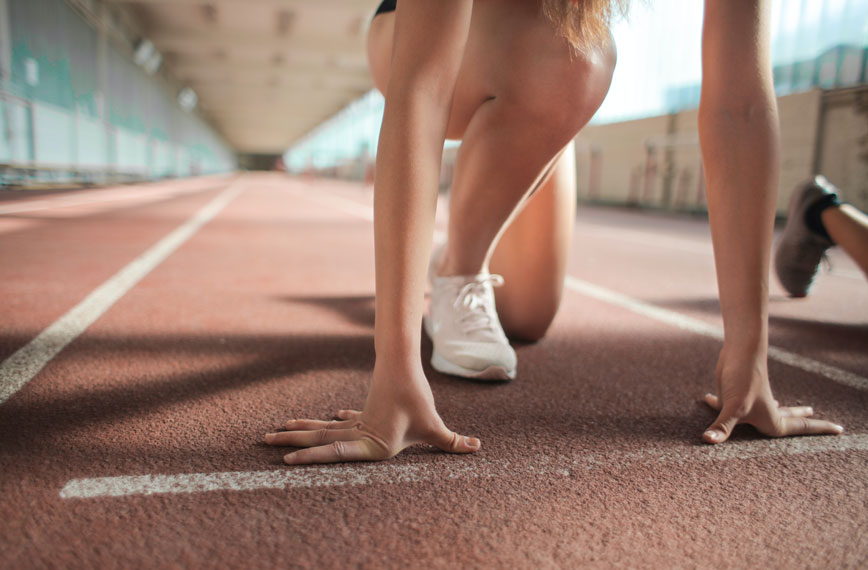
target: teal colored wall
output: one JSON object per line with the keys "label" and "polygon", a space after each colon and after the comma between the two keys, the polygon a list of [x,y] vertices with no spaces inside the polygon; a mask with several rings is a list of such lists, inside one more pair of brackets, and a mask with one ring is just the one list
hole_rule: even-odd
{"label": "teal colored wall", "polygon": [[[10,76],[3,84],[0,99],[0,163],[34,163],[38,165],[115,171],[137,179],[225,172],[236,168],[235,154],[207,123],[194,114],[181,110],[175,96],[157,77],[149,76],[109,40],[107,53],[105,92],[99,93],[98,32],[62,0],[7,0],[11,55]],[[36,64],[38,79],[27,73]],[[104,117],[100,117],[100,97],[104,100]]]}

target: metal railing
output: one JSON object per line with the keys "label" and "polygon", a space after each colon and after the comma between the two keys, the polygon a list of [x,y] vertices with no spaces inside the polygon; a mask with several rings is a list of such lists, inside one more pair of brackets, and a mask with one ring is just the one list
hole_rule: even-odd
{"label": "metal railing", "polygon": [[140,181],[149,179],[182,176],[202,173],[201,160],[180,145],[120,128],[104,120],[93,119],[78,112],[27,99],[0,89],[0,186],[13,188],[38,185],[97,184]]}

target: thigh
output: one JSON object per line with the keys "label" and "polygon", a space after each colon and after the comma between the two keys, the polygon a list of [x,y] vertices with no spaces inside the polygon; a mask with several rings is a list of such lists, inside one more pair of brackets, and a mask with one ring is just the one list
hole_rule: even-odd
{"label": "thigh", "polygon": [[387,88],[394,34],[395,18],[395,12],[385,12],[374,17],[369,26],[367,38],[367,54],[370,72],[376,88],[385,96]]}
{"label": "thigh", "polygon": [[[584,55],[572,55],[564,40],[556,36],[552,24],[541,15],[538,2],[525,0],[474,0],[469,36],[453,97],[451,114],[447,130],[447,139],[460,140],[473,116],[483,103],[496,97],[504,99],[530,114],[550,114],[551,109],[580,106],[582,94],[595,90],[599,81],[587,81],[597,75],[593,73],[595,66],[604,67]],[[396,14],[391,12],[375,16],[369,28],[367,46],[369,66],[375,86],[385,95],[389,78]]]}
{"label": "thigh", "polygon": [[551,171],[539,187],[528,199],[499,240],[490,263],[490,271],[503,275],[505,284],[496,291],[497,310],[505,330],[512,339],[537,340],[543,336],[554,318],[560,303],[575,220],[576,196],[575,144],[570,143],[554,163]]}
{"label": "thigh", "polygon": [[[478,29],[474,31],[474,24],[472,21],[470,36],[456,85],[447,132],[447,139],[460,140],[474,112],[490,95],[483,85],[484,76],[478,68],[481,63],[479,56],[468,57],[468,53],[478,53],[480,49],[480,34]],[[395,23],[395,11],[376,15],[369,28],[367,42],[367,52],[370,72],[376,88],[385,96],[390,75],[390,69]],[[480,18],[474,10],[474,17],[477,22]]]}

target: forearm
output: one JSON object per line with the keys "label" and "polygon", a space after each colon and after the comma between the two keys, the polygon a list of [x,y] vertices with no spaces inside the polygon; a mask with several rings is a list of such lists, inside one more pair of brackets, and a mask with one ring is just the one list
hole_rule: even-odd
{"label": "forearm", "polygon": [[391,71],[378,150],[375,189],[376,322],[375,339],[378,366],[418,367],[425,269],[431,246],[440,164],[453,93],[468,33],[472,2],[468,0],[438,0],[438,2],[404,2],[398,5]]}
{"label": "forearm", "polygon": [[765,335],[767,315],[768,271],[777,188],[778,154],[775,123],[777,115],[770,109],[759,110],[750,118],[730,118],[724,113],[715,113],[714,118],[705,118],[708,124],[702,127],[704,138],[715,142],[703,146],[706,174],[708,203],[718,285],[727,341],[754,341]]}
{"label": "forearm", "polygon": [[426,261],[431,247],[439,172],[448,106],[430,96],[411,93],[395,94],[391,93],[382,127],[378,152],[375,191],[376,316],[375,341],[378,360],[384,358],[400,364],[418,362]]}
{"label": "forearm", "polygon": [[[768,271],[779,170],[779,140],[777,112],[768,61],[767,12],[765,3],[739,3],[747,8],[734,9],[718,1],[706,3],[706,24],[703,41],[703,93],[700,108],[699,129],[707,186],[708,204],[720,299],[727,346],[766,349],[767,341]],[[713,27],[709,25],[709,17],[715,18]]]}

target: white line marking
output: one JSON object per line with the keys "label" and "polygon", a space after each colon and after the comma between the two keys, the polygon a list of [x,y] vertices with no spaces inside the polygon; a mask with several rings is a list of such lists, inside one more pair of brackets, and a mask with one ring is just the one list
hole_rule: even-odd
{"label": "white line marking", "polygon": [[868,434],[843,436],[825,436],[743,442],[731,442],[721,446],[692,445],[635,452],[584,455],[576,457],[537,456],[532,463],[504,460],[468,459],[436,466],[425,465],[364,464],[302,467],[264,471],[125,476],[77,479],[69,480],[60,492],[60,498],[69,499],[164,494],[185,494],[216,491],[247,491],[251,490],[417,483],[435,480],[458,479],[502,478],[504,473],[525,477],[545,475],[570,476],[573,469],[590,470],[605,467],[628,467],[632,464],[653,463],[674,463],[685,464],[834,452],[868,451]]}
{"label": "white line marking", "polygon": [[[723,341],[724,334],[721,328],[704,322],[627,296],[592,284],[568,275],[564,281],[567,288],[589,297],[612,304],[658,321],[684,330]],[[775,346],[769,346],[769,358],[805,371],[821,375],[840,384],[868,392],[868,378],[797,354]]]}
{"label": "white line marking", "polygon": [[664,309],[571,276],[566,276],[565,281],[565,286],[574,292],[627,309],[633,312],[670,325],[701,335],[723,340],[723,330],[717,327],[670,310]]}
{"label": "white line marking", "polygon": [[7,400],[38,374],[43,367],[103,314],[144,277],[177,249],[209,221],[215,217],[225,206],[241,193],[241,178],[238,178],[192,217],[98,287],[83,300],[43,331],[39,335],[0,364],[0,405]]}
{"label": "white line marking", "polygon": [[[155,201],[213,189],[213,184],[205,187],[179,188],[162,190],[144,187],[102,190],[93,191],[83,196],[66,196],[35,200],[30,200],[8,206],[0,206],[0,215],[4,215],[44,210],[48,209],[52,210],[68,207],[98,203],[128,201],[133,203]],[[217,178],[213,182],[217,185],[221,180]]]}
{"label": "white line marking", "polygon": [[319,190],[308,190],[298,193],[305,198],[326,205],[354,216],[362,218],[366,220],[373,221],[374,217],[373,210],[370,206],[366,206],[349,199],[318,189]]}
{"label": "white line marking", "polygon": [[712,258],[713,254],[711,242],[700,242],[684,238],[661,236],[652,233],[635,230],[626,230],[622,228],[615,230],[610,228],[604,229],[599,226],[588,227],[580,225],[577,229],[577,234],[585,234],[597,239],[608,239],[658,248],[665,248],[702,255]]}

